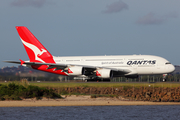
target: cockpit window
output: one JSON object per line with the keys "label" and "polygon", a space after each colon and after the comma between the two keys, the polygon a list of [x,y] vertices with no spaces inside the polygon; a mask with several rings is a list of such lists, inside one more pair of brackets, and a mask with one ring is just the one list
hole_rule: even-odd
{"label": "cockpit window", "polygon": [[165,64],[172,64],[170,62],[166,62]]}

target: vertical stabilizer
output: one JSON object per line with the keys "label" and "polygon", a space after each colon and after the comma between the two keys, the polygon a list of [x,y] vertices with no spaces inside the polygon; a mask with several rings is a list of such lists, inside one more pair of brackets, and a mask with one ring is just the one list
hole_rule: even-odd
{"label": "vertical stabilizer", "polygon": [[48,51],[38,40],[26,27],[22,26],[16,26],[16,28],[17,30],[21,40],[25,48],[30,60],[30,62],[34,62],[49,63],[55,63],[52,56]]}

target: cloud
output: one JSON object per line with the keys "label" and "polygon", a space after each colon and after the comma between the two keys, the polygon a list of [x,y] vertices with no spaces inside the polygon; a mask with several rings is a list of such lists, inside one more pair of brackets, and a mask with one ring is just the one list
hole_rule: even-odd
{"label": "cloud", "polygon": [[143,25],[150,24],[161,24],[164,20],[160,17],[155,16],[155,14],[151,12],[152,13],[149,13],[146,15],[138,19],[136,23],[141,24],[145,24]]}
{"label": "cloud", "polygon": [[122,1],[120,0],[118,1],[106,6],[107,10],[103,11],[103,13],[116,13],[121,11],[125,9],[128,9],[128,5]]}
{"label": "cloud", "polygon": [[45,4],[46,0],[16,0],[12,2],[11,5],[13,6],[20,7],[24,7],[28,6],[40,8],[41,7]]}
{"label": "cloud", "polygon": [[161,24],[166,21],[170,18],[177,18],[178,16],[179,15],[175,12],[170,13],[162,16],[157,16],[153,13],[151,12],[146,15],[140,18],[136,21],[137,24],[146,25],[154,25]]}
{"label": "cloud", "polygon": [[162,17],[169,18],[178,18],[178,13],[176,12],[172,12],[170,13],[165,15]]}

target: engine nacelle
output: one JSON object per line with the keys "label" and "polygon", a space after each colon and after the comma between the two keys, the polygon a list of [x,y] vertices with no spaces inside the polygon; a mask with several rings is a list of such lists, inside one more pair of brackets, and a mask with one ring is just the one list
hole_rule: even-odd
{"label": "engine nacelle", "polygon": [[96,70],[96,76],[100,78],[109,78],[113,77],[113,74],[111,70],[109,69],[98,69],[100,70]]}
{"label": "engine nacelle", "polygon": [[78,76],[79,75],[83,75],[84,73],[84,68],[80,66],[72,66],[74,67],[69,67],[68,70],[68,74],[71,75]]}

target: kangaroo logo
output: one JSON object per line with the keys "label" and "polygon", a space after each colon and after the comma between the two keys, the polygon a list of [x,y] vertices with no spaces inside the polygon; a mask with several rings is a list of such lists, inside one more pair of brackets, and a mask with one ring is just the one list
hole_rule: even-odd
{"label": "kangaroo logo", "polygon": [[44,49],[41,49],[41,53],[36,55],[38,56],[38,57],[42,55],[43,53],[48,52]]}
{"label": "kangaroo logo", "polygon": [[40,57],[43,53],[48,52],[44,49],[40,49],[34,45],[26,42],[25,41],[21,39],[22,43],[27,47],[33,51],[35,56],[35,60],[40,61],[44,63],[45,63]]}

